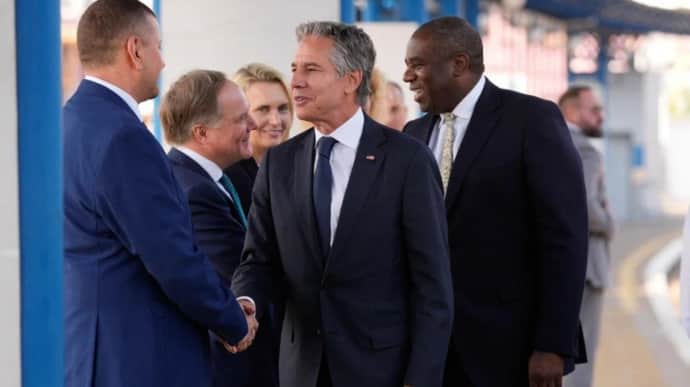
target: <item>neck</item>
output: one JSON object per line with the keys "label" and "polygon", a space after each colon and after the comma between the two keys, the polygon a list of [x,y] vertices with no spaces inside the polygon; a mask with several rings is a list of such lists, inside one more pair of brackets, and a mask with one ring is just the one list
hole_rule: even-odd
{"label": "neck", "polygon": [[481,74],[478,75],[470,72],[470,75],[468,75],[466,80],[461,80],[459,84],[460,86],[448,91],[449,97],[448,99],[452,106],[447,106],[442,113],[451,112],[470,92],[476,85],[479,81]]}
{"label": "neck", "polygon": [[352,104],[339,109],[333,110],[331,116],[320,119],[316,119],[311,121],[316,129],[322,134],[327,135],[331,133],[341,126],[351,118],[356,113],[359,108],[357,104]]}
{"label": "neck", "polygon": [[104,67],[88,69],[85,69],[85,75],[99,78],[116,86],[123,90],[133,97],[137,103],[143,102],[144,99],[140,97],[135,86],[135,82],[131,76],[115,66],[110,66],[108,67]]}
{"label": "neck", "polygon": [[252,156],[252,157],[258,165],[259,164],[260,164],[267,150],[264,148],[257,147],[253,147]]}

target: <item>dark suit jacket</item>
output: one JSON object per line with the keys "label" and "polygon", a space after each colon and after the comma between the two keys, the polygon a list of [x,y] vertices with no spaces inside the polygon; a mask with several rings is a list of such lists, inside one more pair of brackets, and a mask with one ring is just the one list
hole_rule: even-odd
{"label": "dark suit jacket", "polygon": [[332,248],[327,258],[322,256],[312,201],[312,188],[314,153],[314,130],[309,130],[282,144],[269,150],[259,170],[255,186],[244,258],[233,279],[233,288],[238,294],[253,296],[260,307],[268,302],[272,294],[286,294],[287,302],[280,356],[280,380],[283,387],[315,386],[321,358],[325,351],[334,387],[400,387],[404,382],[420,386],[440,386],[452,316],[452,301],[446,228],[440,180],[432,155],[422,144],[391,129],[383,127],[367,117],[344,199]]}
{"label": "dark suit jacket", "polygon": [[176,180],[160,145],[122,99],[103,86],[84,80],[64,108],[64,218],[65,354],[65,386],[131,386],[210,386],[208,329],[236,344],[247,333],[246,320],[233,295],[222,283],[209,261],[196,247],[186,199]]}
{"label": "dark suit jacket", "polygon": [[245,214],[249,214],[252,191],[253,187],[259,167],[253,158],[249,158],[238,162],[225,169],[224,173],[229,177],[236,189],[240,198]]}
{"label": "dark suit jacket", "polygon": [[[245,237],[245,230],[235,206],[200,165],[179,150],[172,148],[168,154],[174,173],[188,199],[196,238],[202,252],[207,254],[224,281],[229,285],[233,274],[239,264]],[[225,350],[222,344],[211,337],[213,386],[218,387],[244,387],[277,386],[277,365],[274,359],[270,331],[264,330],[269,327],[261,326],[262,332],[247,351],[234,355]]]}
{"label": "dark suit jacket", "polygon": [[[581,165],[560,112],[555,104],[533,97],[498,88],[487,81],[473,113],[451,172],[446,201],[455,301],[455,316],[453,343],[461,358],[460,365],[476,386],[503,386],[524,384],[527,379],[528,356],[534,351],[554,352],[566,357],[566,371],[572,370],[573,359],[584,353],[579,341],[578,315],[583,288],[587,253],[587,210]],[[427,144],[437,116],[426,115],[407,124],[404,131]]]}

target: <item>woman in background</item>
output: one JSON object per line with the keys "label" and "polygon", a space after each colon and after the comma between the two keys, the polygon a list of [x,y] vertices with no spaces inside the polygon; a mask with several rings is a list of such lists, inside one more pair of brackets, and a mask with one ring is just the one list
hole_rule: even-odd
{"label": "woman in background", "polygon": [[278,71],[264,64],[258,63],[252,63],[241,68],[235,73],[233,80],[244,91],[250,107],[249,114],[256,124],[256,129],[251,132],[249,140],[252,151],[252,158],[241,161],[226,169],[225,172],[234,184],[246,213],[248,214],[251,201],[251,192],[258,168],[264,156],[268,149],[283,142],[288,139],[293,120],[293,105],[287,86]]}

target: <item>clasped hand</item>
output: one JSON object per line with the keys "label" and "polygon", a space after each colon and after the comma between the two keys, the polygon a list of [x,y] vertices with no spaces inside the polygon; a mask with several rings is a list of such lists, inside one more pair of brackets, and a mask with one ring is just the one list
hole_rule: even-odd
{"label": "clasped hand", "polygon": [[246,317],[248,330],[247,334],[237,345],[231,345],[225,342],[223,344],[226,350],[234,354],[244,351],[252,344],[259,326],[259,324],[256,318],[256,309],[253,303],[244,299],[238,301]]}

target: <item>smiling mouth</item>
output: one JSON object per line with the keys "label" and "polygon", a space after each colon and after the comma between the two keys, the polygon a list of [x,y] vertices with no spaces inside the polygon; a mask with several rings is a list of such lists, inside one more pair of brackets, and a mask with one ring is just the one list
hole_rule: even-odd
{"label": "smiling mouth", "polygon": [[296,96],[294,97],[293,98],[294,102],[299,105],[300,104],[306,103],[308,101],[308,97]]}

